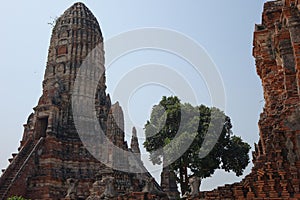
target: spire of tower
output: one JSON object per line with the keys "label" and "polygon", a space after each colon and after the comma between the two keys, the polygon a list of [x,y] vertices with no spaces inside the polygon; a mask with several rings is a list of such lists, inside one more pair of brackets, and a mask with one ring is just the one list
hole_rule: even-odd
{"label": "spire of tower", "polygon": [[[48,54],[48,59],[45,72],[43,84],[43,93],[39,100],[38,105],[35,109],[35,113],[43,113],[48,119],[49,128],[47,132],[51,132],[55,135],[63,135],[67,137],[73,137],[78,138],[76,130],[74,126],[72,108],[71,103],[74,85],[77,76],[85,60],[91,52],[97,52],[97,60],[99,69],[103,72],[96,89],[95,101],[95,108],[99,117],[101,126],[105,131],[105,126],[107,115],[110,109],[110,101],[106,94],[105,75],[104,58],[103,39],[99,24],[97,20],[90,10],[82,3],[75,3],[60,16],[56,21],[52,33]],[[88,84],[84,84],[80,86],[83,92],[90,91],[92,87]],[[60,128],[57,129],[58,123]],[[93,51],[96,47],[97,51]],[[90,74],[86,73],[87,77]],[[79,73],[85,73],[81,71]]]}
{"label": "spire of tower", "polygon": [[131,148],[134,154],[135,153],[140,154],[139,142],[138,141],[136,128],[134,126],[132,129],[131,147]]}
{"label": "spire of tower", "polygon": [[[101,59],[101,68],[104,68],[104,60],[103,39],[99,24],[97,20],[90,10],[82,3],[76,3],[65,11],[56,21],[52,33],[48,54],[48,59],[44,77],[43,88],[43,95],[38,105],[47,105],[52,104],[56,105],[62,103],[55,101],[63,96],[69,96],[71,93],[77,73],[82,63],[90,52],[96,47],[101,49],[102,55],[99,55]],[[105,91],[106,88],[105,83],[105,76],[99,81]],[[68,101],[68,99],[63,99],[59,101]]]}

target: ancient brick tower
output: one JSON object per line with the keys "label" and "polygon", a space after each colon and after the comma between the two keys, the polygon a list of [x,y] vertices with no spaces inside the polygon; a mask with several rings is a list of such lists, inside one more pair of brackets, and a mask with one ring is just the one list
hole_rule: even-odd
{"label": "ancient brick tower", "polygon": [[[101,177],[108,176],[113,178],[114,189],[117,194],[123,194],[130,191],[141,191],[147,180],[151,177],[149,173],[137,175],[113,170],[95,159],[83,145],[75,128],[72,112],[71,96],[76,76],[82,63],[87,56],[97,45],[101,47],[100,56],[100,68],[104,70],[104,61],[103,40],[100,28],[96,19],[89,9],[82,3],[76,3],[66,11],[57,20],[52,33],[47,64],[43,84],[43,93],[34,111],[29,117],[27,123],[24,127],[24,133],[18,154],[14,154],[10,164],[0,178],[0,199],[5,199],[13,195],[19,195],[32,199],[62,199],[66,197],[70,199],[85,199],[90,195],[100,195]],[[117,104],[111,105],[110,97],[106,93],[105,76],[104,74],[98,83],[95,99],[95,107],[99,123],[109,139],[118,147],[125,150],[129,150],[127,144],[124,140],[124,123],[122,108]],[[107,158],[112,162],[110,166],[121,165],[125,168],[134,168],[135,163],[142,165],[141,161],[136,158],[131,158],[127,160],[120,160],[112,152],[108,152]],[[133,151],[139,152],[137,140],[134,140]],[[156,190],[160,190],[159,186],[155,183]]]}
{"label": "ancient brick tower", "polygon": [[201,193],[201,196],[207,199],[300,199],[300,1],[296,0],[278,0],[265,3],[262,18],[262,24],[256,25],[254,36],[254,45],[253,54],[256,60],[257,73],[261,79],[264,92],[265,106],[259,121],[260,139],[253,153],[253,160],[254,166],[251,173],[241,182],[231,185],[227,185],[210,192]]}
{"label": "ancient brick tower", "polygon": [[253,155],[255,166],[253,170],[256,174],[253,181],[251,178],[248,185],[254,189],[248,196],[252,196],[272,198],[291,198],[300,199],[300,121],[300,57],[300,2],[295,0],[275,1],[266,3],[264,7],[263,19],[261,25],[256,25],[256,29],[254,35],[254,45],[253,54],[256,59],[257,72],[261,79],[264,90],[265,107],[259,121],[260,133],[260,140]]}

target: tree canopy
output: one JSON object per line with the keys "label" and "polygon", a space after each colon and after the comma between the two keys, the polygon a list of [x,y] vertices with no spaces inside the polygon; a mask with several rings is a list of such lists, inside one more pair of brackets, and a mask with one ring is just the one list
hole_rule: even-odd
{"label": "tree canopy", "polygon": [[230,118],[217,108],[210,108],[204,105],[196,106],[186,103],[182,104],[176,96],[174,97],[163,97],[159,104],[154,106],[150,118],[145,125],[145,131],[146,139],[143,145],[150,154],[150,159],[154,165],[163,163],[164,167],[169,166],[170,169],[176,173],[183,195],[188,189],[188,181],[189,177],[194,176],[205,178],[209,177],[214,173],[216,169],[223,169],[228,172],[233,171],[238,177],[242,174],[249,162],[249,154],[250,146],[239,137],[233,135],[231,122]]}

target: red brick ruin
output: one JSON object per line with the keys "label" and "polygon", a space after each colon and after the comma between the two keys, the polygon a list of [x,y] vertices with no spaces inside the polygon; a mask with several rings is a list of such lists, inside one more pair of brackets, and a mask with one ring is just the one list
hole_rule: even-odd
{"label": "red brick ruin", "polygon": [[[101,31],[97,20],[87,7],[81,3],[76,3],[66,11],[57,21],[52,33],[47,65],[43,85],[43,93],[37,105],[24,126],[24,134],[17,154],[13,154],[9,165],[0,178],[0,198],[5,199],[13,195],[20,195],[26,198],[35,199],[140,199],[177,199],[179,195],[173,174],[164,169],[162,175],[162,187],[158,185],[149,173],[137,174],[117,171],[103,164],[94,158],[84,147],[78,135],[73,122],[71,107],[71,93],[77,72],[82,62],[91,50],[103,42]],[[224,186],[208,192],[200,192],[198,197],[192,199],[235,199],[239,200],[250,199],[260,200],[265,199],[300,199],[300,49],[300,0],[278,0],[265,3],[261,24],[255,26],[253,54],[256,60],[257,73],[261,79],[264,92],[265,106],[259,121],[260,138],[253,154],[253,160],[254,166],[250,174],[245,177],[241,182]],[[112,105],[109,96],[106,92],[105,77],[100,80],[97,89],[96,110],[101,126],[110,140],[119,148],[136,153],[140,153],[135,127],[133,133],[130,149],[124,138],[123,128],[116,125],[124,126],[124,121],[122,109],[117,102]],[[129,158],[118,162],[118,156],[109,151],[107,157],[113,165],[118,164],[125,168],[144,167],[139,157]],[[104,55],[101,62],[104,69]]]}
{"label": "red brick ruin", "polygon": [[[114,170],[118,164],[125,171],[133,171],[137,168],[144,168],[143,164],[139,157],[129,157],[125,160],[120,160],[120,156],[109,150],[103,153],[107,153],[106,157],[110,167],[103,164],[92,156],[82,143],[75,126],[72,114],[72,106],[71,97],[76,75],[85,58],[97,46],[101,47],[100,57],[101,66],[104,70],[104,55],[102,34],[97,20],[88,8],[83,3],[76,3],[67,10],[57,20],[52,32],[48,55],[48,59],[43,82],[43,93],[37,105],[24,126],[24,132],[18,154],[13,154],[13,158],[9,159],[10,164],[0,177],[0,199],[5,199],[14,195],[21,196],[30,199],[86,199],[115,198],[119,195],[124,199],[133,197],[137,199],[150,198],[155,195],[166,197],[161,188],[149,173],[137,174]],[[140,151],[135,128],[133,128],[133,135],[130,148],[125,140],[123,111],[118,103],[112,104],[109,96],[106,92],[105,77],[103,75],[98,84],[95,102],[95,106],[99,122],[106,135],[118,148],[138,154]],[[84,85],[84,90],[88,90],[88,87]],[[114,189],[106,189],[111,185]]]}
{"label": "red brick ruin", "polygon": [[264,199],[300,199],[300,109],[299,105],[300,89],[300,1],[296,0],[278,0],[265,3],[262,18],[262,24],[255,26],[253,55],[256,60],[257,73],[261,79],[264,92],[265,105],[259,121],[260,138],[253,154],[253,160],[254,166],[250,174],[245,177],[241,182],[231,185],[226,185],[210,192],[203,192],[200,196],[206,199],[255,199],[259,200]]}

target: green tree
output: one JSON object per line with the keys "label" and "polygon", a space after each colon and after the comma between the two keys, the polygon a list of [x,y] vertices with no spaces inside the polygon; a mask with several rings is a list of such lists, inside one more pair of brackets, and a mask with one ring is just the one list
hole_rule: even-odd
{"label": "green tree", "polygon": [[163,163],[163,167],[170,163],[169,168],[177,174],[177,180],[181,187],[182,195],[189,189],[188,181],[189,177],[194,176],[205,178],[209,177],[214,173],[216,169],[223,169],[228,172],[233,171],[238,177],[242,174],[249,162],[249,154],[250,146],[239,137],[233,135],[232,130],[232,126],[230,118],[217,108],[211,108],[201,105],[195,107],[188,103],[182,104],[176,96],[174,97],[163,97],[159,104],[153,107],[150,118],[145,125],[145,131],[146,139],[143,145],[150,154],[150,159],[154,165]]}

